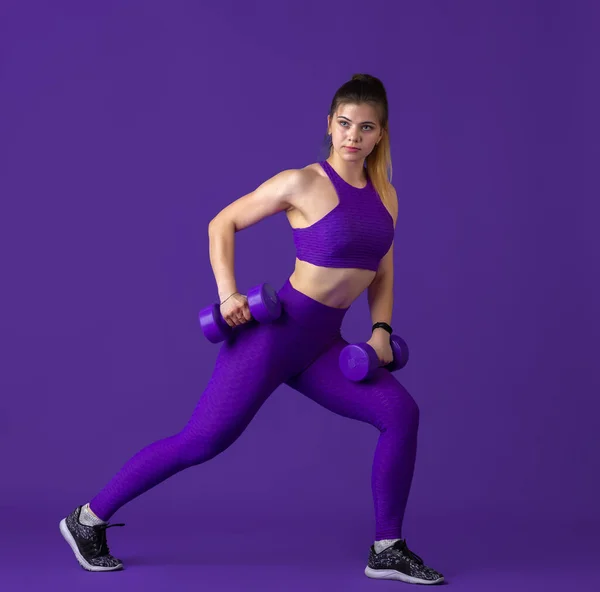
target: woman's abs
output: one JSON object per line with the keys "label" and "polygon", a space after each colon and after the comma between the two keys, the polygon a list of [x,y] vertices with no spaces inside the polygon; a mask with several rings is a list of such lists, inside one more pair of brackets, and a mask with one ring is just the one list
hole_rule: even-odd
{"label": "woman's abs", "polygon": [[372,271],[368,270],[348,268],[329,268],[321,267],[296,259],[294,271],[290,277],[290,282],[295,289],[305,294],[311,298],[328,306],[336,308],[348,308],[372,282],[376,274]]}

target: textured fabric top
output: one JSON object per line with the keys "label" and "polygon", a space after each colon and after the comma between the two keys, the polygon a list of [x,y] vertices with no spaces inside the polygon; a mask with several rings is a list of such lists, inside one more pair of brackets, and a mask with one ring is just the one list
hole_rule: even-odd
{"label": "textured fabric top", "polygon": [[337,193],[339,203],[335,208],[309,227],[293,229],[293,234],[297,258],[318,266],[338,268],[356,268],[376,271],[380,261],[390,248],[394,235],[393,219],[386,208],[367,174],[367,185],[363,188],[356,188],[345,181],[326,160],[319,163],[333,183]]}

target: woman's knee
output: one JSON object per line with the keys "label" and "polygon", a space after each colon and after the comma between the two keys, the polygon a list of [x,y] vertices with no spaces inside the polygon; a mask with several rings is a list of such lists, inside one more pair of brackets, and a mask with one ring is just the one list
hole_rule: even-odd
{"label": "woman's knee", "polygon": [[385,393],[386,409],[384,420],[384,428],[387,429],[399,430],[407,435],[414,435],[418,430],[420,418],[420,409],[414,398],[398,383],[396,387]]}
{"label": "woman's knee", "polygon": [[195,431],[187,430],[183,430],[174,437],[174,453],[179,464],[184,467],[189,467],[197,465],[207,461],[213,458],[228,448],[232,443],[235,438],[228,438],[225,433],[219,434],[201,434]]}

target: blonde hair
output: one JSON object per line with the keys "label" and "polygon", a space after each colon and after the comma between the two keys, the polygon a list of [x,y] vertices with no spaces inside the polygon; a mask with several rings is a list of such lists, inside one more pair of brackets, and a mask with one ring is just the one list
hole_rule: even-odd
{"label": "blonde hair", "polygon": [[[368,103],[375,107],[379,116],[379,122],[383,132],[381,139],[366,159],[366,166],[369,178],[383,202],[388,208],[392,208],[392,189],[391,185],[392,177],[392,164],[389,131],[387,94],[383,83],[376,77],[366,74],[356,74],[337,90],[330,105],[329,115],[332,119],[336,111],[341,104],[359,104]],[[327,135],[329,153],[330,157],[333,150],[331,136]]]}

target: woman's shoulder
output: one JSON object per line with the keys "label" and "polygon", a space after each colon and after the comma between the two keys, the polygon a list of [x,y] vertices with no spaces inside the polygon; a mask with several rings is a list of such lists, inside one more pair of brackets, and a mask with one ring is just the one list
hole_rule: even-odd
{"label": "woman's shoulder", "polygon": [[315,163],[311,163],[301,168],[290,168],[281,171],[274,176],[289,186],[294,187],[294,192],[302,192],[310,188],[316,182],[327,176],[318,162]]}
{"label": "woman's shoulder", "polygon": [[293,208],[296,204],[296,200],[301,199],[313,189],[319,176],[313,165],[308,165],[302,168],[291,168],[280,170],[264,181],[252,193],[256,195],[275,196],[279,199],[286,198]]}
{"label": "woman's shoulder", "polygon": [[314,162],[308,164],[299,170],[302,177],[305,189],[308,189],[312,187],[320,187],[318,184],[323,182],[324,180],[328,180],[328,176],[320,162]]}

